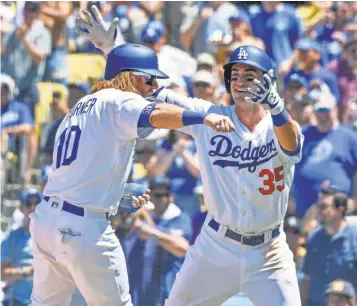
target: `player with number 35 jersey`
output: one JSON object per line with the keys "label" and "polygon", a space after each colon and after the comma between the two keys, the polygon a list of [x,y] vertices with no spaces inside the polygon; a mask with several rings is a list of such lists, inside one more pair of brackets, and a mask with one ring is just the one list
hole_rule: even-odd
{"label": "player with number 35 jersey", "polygon": [[219,305],[238,292],[243,291],[256,306],[270,305],[275,306],[282,305],[297,306],[301,305],[295,267],[292,254],[288,247],[282,224],[287,209],[289,192],[293,180],[295,164],[300,161],[303,138],[299,126],[291,118],[285,109],[282,100],[277,93],[271,61],[265,52],[253,46],[241,46],[231,54],[229,62],[224,66],[226,90],[231,94],[235,104],[231,106],[215,105],[207,101],[187,98],[166,89],[159,90],[154,94],[160,99],[196,111],[205,111],[228,116],[237,128],[233,133],[225,134],[215,132],[200,126],[183,127],[181,130],[193,136],[196,143],[204,192],[205,203],[208,210],[208,214],[200,234],[190,250],[171,290],[166,306],[208,305]]}

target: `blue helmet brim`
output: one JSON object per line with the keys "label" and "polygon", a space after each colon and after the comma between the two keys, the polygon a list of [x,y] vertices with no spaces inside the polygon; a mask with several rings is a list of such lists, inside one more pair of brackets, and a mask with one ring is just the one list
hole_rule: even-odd
{"label": "blue helmet brim", "polygon": [[137,69],[135,70],[139,71],[149,74],[158,78],[159,79],[167,79],[170,77],[161,71],[156,69]]}

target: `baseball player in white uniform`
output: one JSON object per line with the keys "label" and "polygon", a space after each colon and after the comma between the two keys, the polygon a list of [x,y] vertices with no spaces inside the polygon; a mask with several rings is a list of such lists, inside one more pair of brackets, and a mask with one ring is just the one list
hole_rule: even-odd
{"label": "baseball player in white uniform", "polygon": [[[294,164],[300,161],[303,138],[299,126],[289,115],[284,107],[283,101],[277,93],[271,59],[262,49],[247,45],[237,48],[231,55],[229,61],[224,67],[224,76],[226,89],[235,103],[231,106],[215,105],[207,101],[184,97],[169,90],[160,89],[153,95],[160,100],[178,105],[193,111],[201,111],[228,116],[234,123],[236,131],[225,135],[198,125],[180,129],[194,137],[198,151],[205,201],[208,211],[207,218],[200,234],[189,251],[168,298],[165,306],[219,305],[238,292],[243,291],[256,306],[276,306],[280,305],[297,306],[301,304],[293,255],[287,245],[282,223],[287,209],[289,191],[293,180]],[[114,44],[110,37],[96,33],[106,33],[106,28],[94,23],[92,28],[88,28],[88,36],[97,46]]]}
{"label": "baseball player in white uniform", "polygon": [[[132,305],[129,291],[125,260],[119,241],[109,223],[110,215],[115,215],[132,165],[136,138],[145,138],[156,128],[176,128],[188,125],[204,124],[223,132],[234,130],[233,123],[225,116],[185,110],[180,107],[163,103],[157,104],[146,100],[142,97],[153,91],[157,78],[168,78],[158,68],[156,53],[148,47],[135,44],[124,44],[113,49],[108,56],[105,73],[105,80],[97,83],[93,86],[90,94],[84,97],[72,108],[59,127],[56,137],[52,170],[44,190],[44,198],[31,216],[30,230],[32,237],[34,253],[34,285],[31,297],[32,305],[68,305],[74,286],[78,287],[88,305]],[[145,195],[134,201],[135,205],[143,205],[149,196]]]}

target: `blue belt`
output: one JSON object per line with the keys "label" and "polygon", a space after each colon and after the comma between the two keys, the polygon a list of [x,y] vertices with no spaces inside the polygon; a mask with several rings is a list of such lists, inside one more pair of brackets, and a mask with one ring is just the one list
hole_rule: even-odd
{"label": "blue belt", "polygon": [[[73,214],[79,216],[84,216],[84,208],[82,207],[77,206],[70,203],[66,201],[63,201],[62,210]],[[44,200],[47,202],[49,201],[50,197],[48,196],[44,196]],[[53,207],[55,204],[55,202],[53,202],[52,205]]]}
{"label": "blue belt", "polygon": [[[261,244],[265,242],[264,234],[257,235],[253,235],[245,236],[235,232],[229,229],[228,228],[224,236],[234,240],[246,245],[252,246],[256,246]],[[213,230],[218,231],[220,225],[217,221],[212,218],[208,224]],[[279,226],[273,230],[272,231],[272,238],[279,236],[280,232]]]}

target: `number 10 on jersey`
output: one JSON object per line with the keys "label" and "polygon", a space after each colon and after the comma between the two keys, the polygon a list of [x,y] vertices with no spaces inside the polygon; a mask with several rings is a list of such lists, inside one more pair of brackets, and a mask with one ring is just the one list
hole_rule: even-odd
{"label": "number 10 on jersey", "polygon": [[59,140],[58,149],[57,147],[56,168],[62,167],[60,166],[64,165],[70,165],[77,157],[79,141],[81,134],[81,130],[79,126],[75,125],[65,129],[61,134]]}

